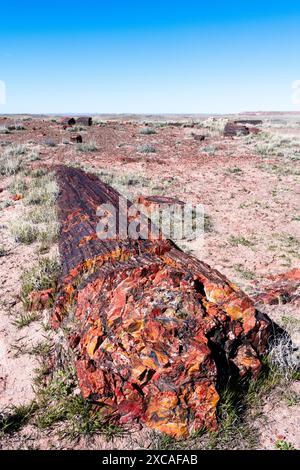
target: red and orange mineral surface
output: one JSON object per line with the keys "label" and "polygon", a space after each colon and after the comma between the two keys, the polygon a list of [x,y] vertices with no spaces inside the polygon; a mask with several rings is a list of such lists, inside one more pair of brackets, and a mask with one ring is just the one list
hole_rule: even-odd
{"label": "red and orange mineral surface", "polygon": [[252,282],[259,287],[259,291],[253,298],[257,304],[264,303],[262,304],[272,305],[290,303],[300,304],[300,268],[294,268],[294,269],[278,275],[268,277],[262,282]]}
{"label": "red and orange mineral surface", "polygon": [[96,236],[97,207],[104,203],[112,203],[118,212],[118,192],[95,177],[77,169],[61,166],[56,169],[60,191],[58,202],[61,229],[59,245],[62,265],[59,293],[52,315],[52,325],[57,328],[72,317],[72,331],[69,337],[70,347],[74,349],[79,383],[83,396],[103,407],[103,412],[114,417],[120,423],[139,423],[176,437],[184,436],[201,428],[213,429],[217,428],[216,409],[219,399],[218,386],[221,375],[235,373],[257,375],[261,367],[260,356],[266,351],[271,323],[268,317],[255,310],[252,301],[238,288],[217,271],[195,258],[184,253],[171,240],[132,239],[115,237],[104,241]]}

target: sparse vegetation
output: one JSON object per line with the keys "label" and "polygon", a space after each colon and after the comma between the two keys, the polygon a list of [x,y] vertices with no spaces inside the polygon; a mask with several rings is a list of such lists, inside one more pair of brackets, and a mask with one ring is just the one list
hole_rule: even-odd
{"label": "sparse vegetation", "polygon": [[17,174],[21,170],[23,166],[21,156],[23,154],[20,146],[10,146],[5,149],[0,156],[0,174],[7,176]]}
{"label": "sparse vegetation", "polygon": [[33,322],[38,320],[40,318],[40,314],[38,312],[32,311],[34,312],[28,312],[22,313],[14,320],[13,324],[19,328],[19,329],[24,327],[27,326]]}
{"label": "sparse vegetation", "polygon": [[200,149],[204,152],[211,156],[214,155],[215,155],[217,148],[215,145],[210,145],[206,146]]}
{"label": "sparse vegetation", "polygon": [[12,181],[9,187],[10,192],[14,195],[17,194],[22,194],[26,191],[27,187],[24,175],[19,174],[19,175],[13,177]]}
{"label": "sparse vegetation", "polygon": [[0,134],[8,134],[10,133],[10,129],[9,131],[8,127],[1,125],[0,128]]}
{"label": "sparse vegetation", "polygon": [[5,200],[0,202],[0,210],[6,209],[7,207],[11,206],[13,202],[11,201],[13,200],[7,199]]}
{"label": "sparse vegetation", "polygon": [[48,138],[44,140],[43,143],[45,145],[49,147],[56,147],[57,145],[55,141],[52,138]]}
{"label": "sparse vegetation", "polygon": [[144,127],[140,129],[139,132],[142,135],[149,135],[156,134],[156,130],[152,127]]}
{"label": "sparse vegetation", "polygon": [[12,124],[8,126],[9,131],[15,131],[13,130],[17,131],[24,130],[27,129],[20,123],[14,123],[16,124]]}
{"label": "sparse vegetation", "polygon": [[281,450],[296,450],[292,444],[285,440],[281,439],[280,439],[276,441],[276,449]]}
{"label": "sparse vegetation", "polygon": [[76,146],[77,150],[81,152],[94,152],[98,150],[98,148],[96,142],[92,141],[84,143],[78,143]]}
{"label": "sparse vegetation", "polygon": [[246,238],[242,236],[235,236],[231,235],[229,239],[229,243],[233,246],[238,246],[240,245],[250,247],[254,245],[254,243]]}
{"label": "sparse vegetation", "polygon": [[139,153],[155,153],[156,151],[155,147],[149,144],[147,144],[139,146],[137,150],[138,150]]}
{"label": "sparse vegetation", "polygon": [[28,186],[28,190],[25,195],[24,200],[24,205],[43,205],[47,206],[51,205],[55,202],[58,192],[58,187],[56,182],[54,178],[53,179],[53,174],[49,174],[37,179],[33,179]]}
{"label": "sparse vegetation", "polygon": [[12,235],[17,243],[22,243],[26,245],[28,245],[32,243],[37,240],[38,236],[38,229],[30,223],[23,220],[15,220],[10,224],[9,228]]}
{"label": "sparse vegetation", "polygon": [[40,157],[37,149],[30,148],[26,145],[20,144],[8,144],[4,149],[0,155],[0,174],[7,176],[15,175],[25,168],[27,162],[32,161],[38,160]]}
{"label": "sparse vegetation", "polygon": [[0,258],[6,255],[7,253],[7,252],[3,245],[1,243],[0,246]]}
{"label": "sparse vegetation", "polygon": [[217,118],[212,117],[200,122],[201,127],[203,127],[215,132],[222,133],[224,130],[226,123],[227,125],[228,119],[226,118],[221,118],[217,119]]}
{"label": "sparse vegetation", "polygon": [[37,401],[39,407],[35,417],[35,423],[37,427],[41,429],[50,428],[57,423],[61,423],[62,427],[59,434],[70,439],[75,439],[82,435],[89,435],[97,433],[101,433],[108,437],[122,434],[122,429],[112,423],[102,416],[101,412],[95,408],[91,402],[84,400],[78,390],[78,385],[75,372],[74,370],[56,370],[46,387],[40,386],[36,389]]}
{"label": "sparse vegetation", "polygon": [[245,268],[242,264],[238,264],[234,266],[235,271],[244,279],[247,280],[252,280],[256,278],[256,276],[254,272]]}
{"label": "sparse vegetation", "polygon": [[35,401],[33,401],[27,405],[20,405],[11,407],[4,410],[0,413],[0,436],[2,435],[14,433],[27,423],[37,409],[37,405]]}
{"label": "sparse vegetation", "polygon": [[283,158],[287,160],[295,161],[300,159],[300,141],[298,138],[280,135],[281,134],[272,134],[268,132],[262,132],[256,135],[250,134],[244,138],[244,142],[249,145],[253,145],[253,148],[257,154],[263,157],[274,156]]}
{"label": "sparse vegetation", "polygon": [[57,259],[45,257],[40,259],[38,263],[34,265],[29,269],[24,272],[21,278],[21,297],[23,302],[27,307],[28,300],[28,296],[31,292],[36,291],[40,291],[46,289],[52,288],[55,290],[57,282],[57,278],[59,271],[59,264]]}
{"label": "sparse vegetation", "polygon": [[225,173],[230,174],[241,174],[243,172],[241,168],[234,166],[236,167],[231,167],[227,168],[227,171],[226,169]]}
{"label": "sparse vegetation", "polygon": [[76,133],[84,131],[88,130],[87,129],[85,126],[73,125],[75,126],[68,127],[68,131],[72,133]]}

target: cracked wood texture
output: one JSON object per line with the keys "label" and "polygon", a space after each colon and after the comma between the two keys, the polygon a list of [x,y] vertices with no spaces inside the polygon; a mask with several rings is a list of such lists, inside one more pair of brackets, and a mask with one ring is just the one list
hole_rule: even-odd
{"label": "cracked wood texture", "polygon": [[230,374],[251,375],[256,376],[261,367],[260,356],[265,352],[270,332],[270,319],[254,309],[252,300],[224,276],[203,262],[181,251],[173,242],[162,237],[158,240],[122,239],[117,236],[105,241],[96,236],[97,207],[104,203],[112,203],[119,214],[117,192],[94,176],[75,168],[59,166],[56,171],[59,187],[58,208],[61,227],[59,245],[62,267],[58,296],[52,313],[52,324],[55,328],[65,324],[70,328],[69,343],[74,352],[76,368],[82,395],[99,405],[103,413],[122,424],[142,424],[175,437],[182,437],[202,428],[217,429],[216,411],[219,398],[218,389],[221,379]]}

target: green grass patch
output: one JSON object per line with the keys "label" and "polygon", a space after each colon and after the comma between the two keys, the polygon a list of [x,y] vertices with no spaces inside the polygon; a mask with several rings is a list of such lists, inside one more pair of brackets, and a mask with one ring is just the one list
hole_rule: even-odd
{"label": "green grass patch", "polygon": [[39,262],[34,265],[30,268],[24,272],[21,278],[21,297],[24,304],[26,307],[28,304],[28,296],[31,292],[35,291],[39,291],[51,288],[56,289],[59,270],[59,264],[57,259],[45,257],[40,259]]}

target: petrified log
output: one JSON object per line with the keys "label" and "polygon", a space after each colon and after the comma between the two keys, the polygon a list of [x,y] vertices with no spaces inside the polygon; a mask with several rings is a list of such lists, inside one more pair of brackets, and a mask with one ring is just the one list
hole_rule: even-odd
{"label": "petrified log", "polygon": [[193,131],[191,135],[195,138],[193,139],[199,141],[204,141],[206,137],[206,135],[202,134],[193,133]]}
{"label": "petrified log", "polygon": [[249,130],[247,126],[239,125],[238,125],[233,122],[229,122],[225,125],[224,132],[224,136],[230,136],[247,135],[249,134]]}
{"label": "petrified log", "polygon": [[257,127],[248,127],[249,133],[257,134],[261,132],[261,131],[262,130]]}
{"label": "petrified log", "polygon": [[[256,294],[253,298],[257,304],[261,303],[269,305],[283,304],[288,303],[295,303],[300,304],[300,268],[296,268],[292,270],[279,275],[270,276],[263,282],[259,284],[260,292]],[[257,280],[254,284],[258,284]]]}
{"label": "petrified log", "polygon": [[70,141],[76,143],[82,143],[83,141],[82,136],[79,134],[77,135],[70,136]]}
{"label": "petrified log", "polygon": [[234,123],[237,124],[244,124],[242,125],[248,124],[253,125],[251,126],[262,125],[263,123],[263,121],[262,120],[248,119],[242,119],[238,120],[235,120]]}
{"label": "petrified log", "polygon": [[137,203],[146,206],[144,207],[155,206],[174,205],[178,205],[183,206],[186,204],[184,202],[176,198],[167,196],[156,195],[152,196],[148,196],[140,195],[137,199]]}
{"label": "petrified log", "polygon": [[92,124],[92,117],[86,116],[81,116],[79,118],[78,116],[76,123],[85,126],[91,126]]}
{"label": "petrified log", "polygon": [[70,126],[75,125],[76,122],[74,118],[72,117],[66,117],[62,119],[61,123],[66,126]]}
{"label": "petrified log", "polygon": [[[251,375],[256,376],[261,366],[260,357],[266,350],[271,323],[268,317],[256,311],[251,300],[236,286],[228,281],[224,276],[201,261],[184,253],[171,241],[163,238],[153,239],[151,230],[149,239],[124,237],[124,231],[127,227],[126,208],[132,209],[131,202],[118,206],[119,194],[112,188],[95,177],[78,169],[59,166],[56,170],[60,189],[58,200],[59,216],[61,227],[59,246],[62,265],[59,293],[52,315],[52,326],[57,327],[65,322],[70,330],[69,343],[75,352],[78,378],[83,396],[103,407],[103,412],[121,423],[139,423],[176,437],[185,435],[200,428],[215,429],[217,425],[216,410],[219,396],[217,391],[221,378],[228,378],[229,374]],[[125,216],[116,223],[117,235],[105,240],[98,238],[104,232],[96,228],[99,219],[96,214],[97,205],[112,203],[118,216]]]}

